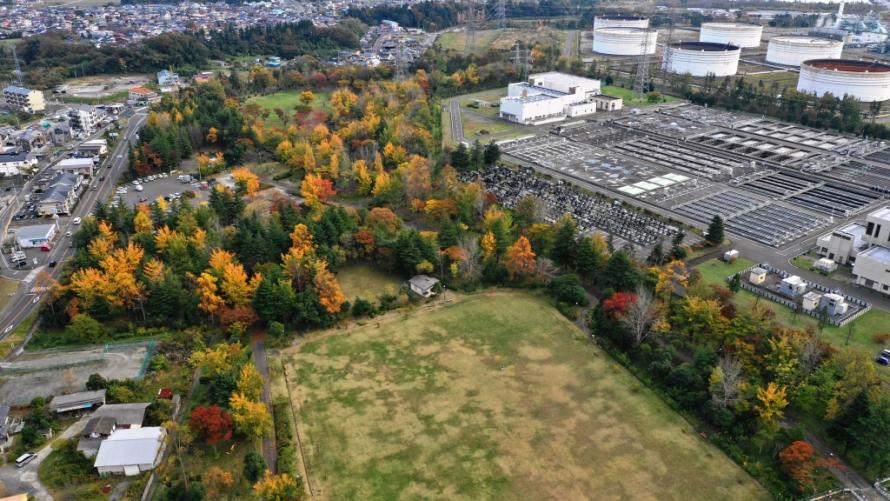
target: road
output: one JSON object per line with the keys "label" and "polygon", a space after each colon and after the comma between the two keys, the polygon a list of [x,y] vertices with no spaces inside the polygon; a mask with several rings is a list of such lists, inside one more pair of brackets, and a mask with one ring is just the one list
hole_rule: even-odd
{"label": "road", "polygon": [[[55,260],[60,264],[52,269],[42,264],[31,272],[46,271],[57,280],[62,273],[62,262],[73,255],[75,250],[71,245],[71,237],[65,236],[68,231],[74,232],[77,228],[71,221],[76,217],[84,218],[92,213],[97,201],[106,200],[111,194],[120,176],[127,168],[129,146],[147,119],[147,111],[142,108],[130,118],[127,128],[119,139],[115,148],[109,155],[102,167],[99,167],[94,176],[97,180],[104,175],[105,181],[92,181],[99,186],[97,190],[87,188],[71,215],[64,224],[60,225],[57,239],[54,246],[45,259],[45,264]],[[4,338],[22,321],[38,308],[41,297],[31,292],[27,277],[0,315],[2,330],[0,339]],[[9,207],[9,214],[14,213],[17,207]]]}
{"label": "road", "polygon": [[465,140],[463,132],[461,115],[460,102],[458,98],[453,98],[448,102],[451,121],[452,138],[455,144],[459,144]]}
{"label": "road", "polygon": [[[271,416],[273,412],[271,392],[271,380],[265,348],[265,333],[257,333],[252,336],[252,351],[255,364],[259,372],[263,376],[264,382],[262,398]],[[275,439],[271,438],[267,435],[263,440],[262,446],[264,458],[269,469],[273,472],[277,471],[277,452]]]}
{"label": "road", "polygon": [[[26,492],[32,495],[37,501],[52,501],[52,498],[46,489],[38,480],[38,470],[40,465],[53,450],[48,442],[43,448],[37,451],[37,457],[25,466],[19,469],[12,463],[0,469],[0,478],[8,493],[17,493]],[[87,413],[52,440],[72,438],[81,432],[92,415]]]}
{"label": "road", "polygon": [[575,55],[577,48],[577,42],[578,32],[570,30],[566,32],[566,36],[565,43],[563,47],[562,55],[568,59],[570,59]]}

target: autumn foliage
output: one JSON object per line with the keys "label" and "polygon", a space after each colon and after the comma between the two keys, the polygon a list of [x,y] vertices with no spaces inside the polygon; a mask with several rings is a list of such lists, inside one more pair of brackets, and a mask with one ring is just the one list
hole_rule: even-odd
{"label": "autumn foliage", "polygon": [[189,419],[189,425],[194,432],[208,445],[213,445],[220,441],[230,440],[232,436],[233,426],[233,422],[231,416],[224,410],[217,406],[197,406],[192,412]]}
{"label": "autumn foliage", "polygon": [[604,311],[608,316],[614,320],[616,320],[622,317],[631,305],[635,303],[637,298],[635,294],[630,292],[616,292],[604,301],[602,305]]}

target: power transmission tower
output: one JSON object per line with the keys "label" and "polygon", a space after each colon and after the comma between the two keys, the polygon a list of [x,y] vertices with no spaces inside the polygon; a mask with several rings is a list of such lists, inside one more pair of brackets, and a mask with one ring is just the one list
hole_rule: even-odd
{"label": "power transmission tower", "polygon": [[672,53],[670,49],[673,33],[673,20],[670,18],[667,39],[664,46],[662,58],[662,83],[666,89],[668,87],[667,80],[667,74],[672,62]]}
{"label": "power transmission tower", "polygon": [[497,0],[495,8],[496,10],[497,27],[500,31],[506,29],[506,0]]}
{"label": "power transmission tower", "polygon": [[522,81],[528,81],[529,65],[528,52],[523,46],[521,42],[517,41],[514,54],[513,64]]}
{"label": "power transmission tower", "polygon": [[465,52],[468,54],[472,53],[475,47],[477,13],[476,4],[476,0],[468,0],[467,4],[468,8],[467,13],[467,20],[466,29],[467,39],[465,47]]}
{"label": "power transmission tower", "polygon": [[15,66],[15,72],[14,70],[15,77],[15,81],[17,86],[22,86],[22,72],[19,60],[17,54],[15,45],[12,45],[12,52],[14,60]]}
{"label": "power transmission tower", "polygon": [[647,93],[649,82],[649,58],[648,51],[651,32],[647,27],[645,30],[645,34],[641,43],[641,48],[637,66],[636,77],[634,85],[634,90],[636,94],[643,95]]}
{"label": "power transmission tower", "polygon": [[395,57],[395,78],[398,82],[404,80],[406,76],[406,72],[404,56],[404,45],[403,38],[400,36],[398,40]]}

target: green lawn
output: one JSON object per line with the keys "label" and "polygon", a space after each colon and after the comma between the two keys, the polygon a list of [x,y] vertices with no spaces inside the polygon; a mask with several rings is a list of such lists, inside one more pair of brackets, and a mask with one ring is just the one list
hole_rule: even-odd
{"label": "green lawn", "polygon": [[[442,47],[446,49],[451,49],[462,52],[466,50],[467,38],[466,32],[462,31],[460,32],[449,32],[441,34],[436,42]],[[476,30],[474,53],[480,53],[488,49],[500,33],[496,30]]]}
{"label": "green lawn", "polygon": [[336,275],[346,300],[351,301],[358,297],[374,302],[378,296],[384,293],[396,294],[404,282],[399,277],[388,274],[368,264],[354,263],[343,266]]}
{"label": "green lawn", "polygon": [[[282,127],[283,123],[273,110],[277,108],[283,109],[288,116],[292,116],[295,111],[295,106],[300,103],[299,98],[303,91],[289,90],[266,95],[256,96],[247,99],[246,103],[251,104],[256,104],[263,108],[267,109],[271,112],[265,120],[265,126]],[[328,105],[328,94],[323,92],[313,92],[315,100],[309,105],[316,109],[327,109]]]}
{"label": "green lawn", "polygon": [[653,106],[653,105],[673,102],[678,100],[678,98],[668,95],[662,94],[662,100],[654,103],[648,101],[647,97],[640,97],[631,89],[614,86],[602,86],[601,92],[604,94],[622,98],[624,102],[624,106],[640,107]]}
{"label": "green lawn", "polygon": [[726,456],[698,435],[692,426],[597,347],[542,298],[523,292],[485,292],[420,307],[412,313],[394,312],[347,331],[338,330],[316,333],[282,354],[288,369],[290,391],[309,464],[311,483],[328,499],[585,499],[767,499],[766,491]]}

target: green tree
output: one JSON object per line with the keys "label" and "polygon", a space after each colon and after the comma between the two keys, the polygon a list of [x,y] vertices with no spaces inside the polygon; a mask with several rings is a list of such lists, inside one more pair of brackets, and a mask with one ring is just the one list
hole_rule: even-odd
{"label": "green tree", "polygon": [[630,258],[622,249],[613,253],[609,259],[602,273],[602,281],[603,285],[616,291],[631,291],[635,290],[640,280],[638,273],[633,264]]}
{"label": "green tree", "polygon": [[568,213],[559,219],[555,225],[554,238],[551,253],[551,258],[558,264],[567,269],[574,269],[576,265],[577,253],[577,249],[576,234],[577,230],[575,221]]}
{"label": "green tree", "polygon": [[102,341],[105,334],[104,328],[101,323],[94,319],[89,315],[85,313],[81,313],[74,316],[69,324],[65,327],[65,337],[68,342],[74,344],[94,344]]}
{"label": "green tree", "polygon": [[253,484],[260,480],[267,469],[266,463],[263,457],[258,453],[251,451],[244,458],[244,464],[243,473],[245,478],[252,484]]}
{"label": "green tree", "polygon": [[485,147],[483,155],[483,160],[486,165],[492,165],[497,162],[500,158],[501,153],[498,145],[494,141],[490,141]]}
{"label": "green tree", "polygon": [[706,238],[707,242],[712,245],[720,245],[724,239],[724,223],[722,218],[717,214],[715,214],[710,222]]}
{"label": "green tree", "polygon": [[470,163],[470,158],[468,150],[464,143],[460,143],[457,147],[451,154],[451,165],[456,169],[461,172],[468,170]]}

